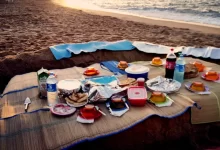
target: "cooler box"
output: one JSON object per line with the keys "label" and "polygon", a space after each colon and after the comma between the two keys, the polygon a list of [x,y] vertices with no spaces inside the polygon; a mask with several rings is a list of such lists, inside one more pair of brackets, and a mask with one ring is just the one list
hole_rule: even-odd
{"label": "cooler box", "polygon": [[128,88],[127,92],[128,96],[128,99],[131,105],[136,106],[144,106],[146,104],[147,96],[147,92],[145,87],[139,86],[136,86]]}

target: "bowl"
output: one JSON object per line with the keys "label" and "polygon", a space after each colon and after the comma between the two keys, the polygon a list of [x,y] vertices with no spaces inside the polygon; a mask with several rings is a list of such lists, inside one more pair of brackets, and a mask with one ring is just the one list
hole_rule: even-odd
{"label": "bowl", "polygon": [[157,65],[162,65],[163,63],[160,57],[154,57],[152,60],[152,64]]}
{"label": "bowl", "polygon": [[60,80],[57,85],[58,91],[63,94],[67,94],[76,93],[80,90],[81,86],[81,82],[79,80],[73,79],[67,79],[63,80]]}
{"label": "bowl", "polygon": [[146,81],[148,78],[148,76],[149,68],[141,65],[133,65],[129,66],[129,67],[125,69],[126,74],[127,72],[127,77],[132,78],[138,79],[139,78],[144,78]]}

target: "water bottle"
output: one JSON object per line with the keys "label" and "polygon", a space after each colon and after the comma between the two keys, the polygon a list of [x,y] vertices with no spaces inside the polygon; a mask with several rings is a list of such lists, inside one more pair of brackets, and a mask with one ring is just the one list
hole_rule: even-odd
{"label": "water bottle", "polygon": [[50,74],[46,81],[47,87],[47,98],[48,104],[50,107],[56,104],[58,101],[57,85],[57,80],[54,73],[50,73]]}
{"label": "water bottle", "polygon": [[178,82],[182,83],[184,79],[185,64],[185,62],[182,54],[179,55],[181,56],[177,59],[175,68],[174,75],[173,79],[178,81]]}

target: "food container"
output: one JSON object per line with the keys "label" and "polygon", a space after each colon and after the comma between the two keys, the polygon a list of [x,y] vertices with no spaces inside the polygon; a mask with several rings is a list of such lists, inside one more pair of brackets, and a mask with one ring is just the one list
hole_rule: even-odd
{"label": "food container", "polygon": [[137,86],[132,87],[128,88],[127,92],[128,94],[128,99],[131,105],[136,106],[144,106],[146,104],[147,96],[147,92],[145,87]]}
{"label": "food container", "polygon": [[68,94],[75,93],[79,91],[81,87],[81,82],[79,80],[73,79],[65,79],[67,80],[62,80],[58,82],[57,86],[60,93],[64,94]]}
{"label": "food container", "polygon": [[146,81],[148,78],[148,76],[149,68],[141,65],[133,65],[129,66],[129,67],[125,69],[126,74],[127,72],[127,77],[138,79],[136,78],[144,78]]}
{"label": "food container", "polygon": [[145,79],[143,78],[138,78],[137,80],[138,86],[144,86],[145,82]]}

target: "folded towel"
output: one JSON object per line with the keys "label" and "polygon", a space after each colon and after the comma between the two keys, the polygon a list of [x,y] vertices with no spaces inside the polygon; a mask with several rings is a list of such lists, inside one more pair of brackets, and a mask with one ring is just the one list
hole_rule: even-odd
{"label": "folded towel", "polygon": [[126,40],[121,40],[123,41],[109,42],[93,41],[85,43],[80,43],[64,44],[52,46],[51,45],[50,49],[54,56],[57,60],[64,58],[68,58],[71,57],[71,53],[78,54],[79,54],[82,52],[94,52],[99,49],[101,50],[102,49],[114,51],[129,50],[131,50],[135,48],[130,41]]}

